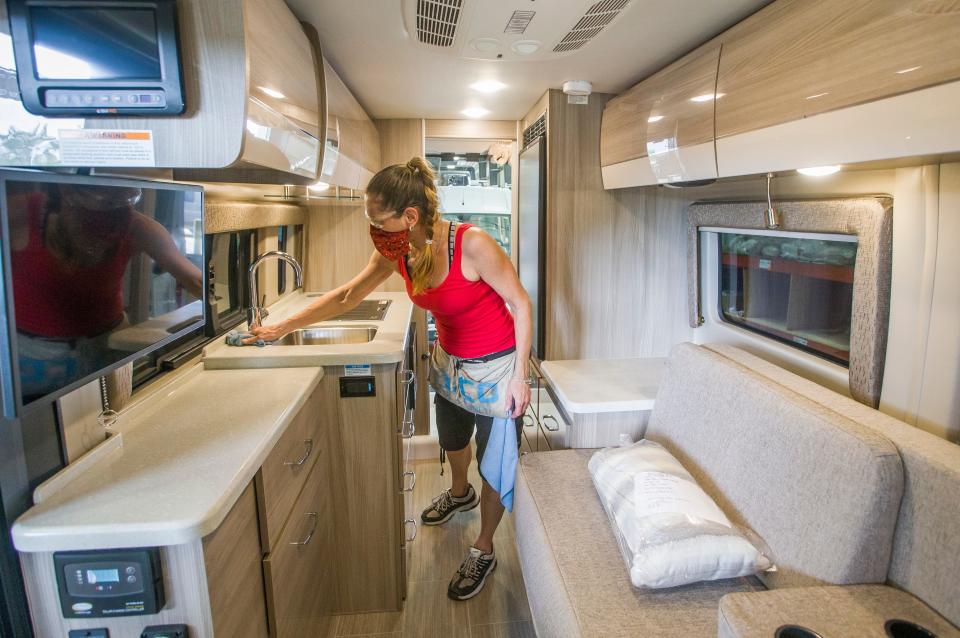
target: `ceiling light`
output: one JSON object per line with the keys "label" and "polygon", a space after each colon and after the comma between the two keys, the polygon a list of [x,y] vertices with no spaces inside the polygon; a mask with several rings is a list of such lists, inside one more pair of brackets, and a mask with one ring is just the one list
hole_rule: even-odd
{"label": "ceiling light", "polygon": [[921,66],[913,66],[915,67],[906,68],[895,72],[898,74],[904,74],[912,72],[921,68]]}
{"label": "ceiling light", "polygon": [[659,121],[663,119],[665,117],[661,115],[656,115],[648,117],[648,123],[654,123]]}
{"label": "ceiling light", "polygon": [[471,88],[482,93],[494,93],[507,87],[504,83],[494,80],[481,80],[470,85]]}
{"label": "ceiling light", "polygon": [[268,87],[260,86],[259,89],[264,93],[269,96],[277,99],[281,99],[286,98],[284,94],[274,89]]}
{"label": "ceiling light", "polygon": [[520,55],[529,55],[535,53],[541,46],[541,42],[534,40],[521,40],[511,44],[511,50]]}
{"label": "ceiling light", "polygon": [[494,51],[500,47],[500,41],[494,38],[479,38],[471,41],[471,45],[476,51],[487,53]]}
{"label": "ceiling light", "polygon": [[833,165],[829,166],[822,166],[803,168],[797,169],[797,172],[803,175],[810,176],[824,176],[833,174],[837,172],[841,169],[841,165]]}
{"label": "ceiling light", "polygon": [[315,191],[324,191],[330,188],[330,184],[320,181],[317,182],[308,186],[309,189]]}
{"label": "ceiling light", "polygon": [[720,93],[714,94],[707,94],[696,96],[689,100],[698,103],[706,102],[723,97],[726,94]]}
{"label": "ceiling light", "polygon": [[489,113],[490,112],[486,109],[478,107],[472,107],[463,110],[462,113],[468,117],[473,118],[479,118]]}

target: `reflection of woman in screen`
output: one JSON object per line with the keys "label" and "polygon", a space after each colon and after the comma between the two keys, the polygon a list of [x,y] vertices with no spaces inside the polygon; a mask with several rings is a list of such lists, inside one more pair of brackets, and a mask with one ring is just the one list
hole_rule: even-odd
{"label": "reflection of woman in screen", "polygon": [[107,347],[108,334],[127,325],[124,309],[123,286],[129,260],[139,252],[150,256],[159,268],[173,275],[184,288],[197,297],[201,296],[201,272],[178,249],[168,231],[156,221],[134,210],[141,197],[141,189],[63,184],[51,184],[43,191],[8,198],[12,271],[22,393],[26,402],[98,370],[119,357]]}

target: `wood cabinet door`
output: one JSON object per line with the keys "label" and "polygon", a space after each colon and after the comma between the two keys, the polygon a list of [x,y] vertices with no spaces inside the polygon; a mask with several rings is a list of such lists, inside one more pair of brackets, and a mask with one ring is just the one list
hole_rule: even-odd
{"label": "wood cabinet door", "polygon": [[759,129],[960,79],[960,3],[946,0],[778,0],[724,33],[717,84],[716,123],[717,139]]}
{"label": "wood cabinet door", "polygon": [[707,43],[612,100],[605,106],[601,127],[601,166],[607,166],[643,157],[651,157],[651,168],[658,182],[680,181],[717,176],[712,147],[714,136],[714,98],[720,43]]}
{"label": "wood cabinet door", "polygon": [[263,561],[271,635],[275,638],[300,638],[326,635],[332,611],[335,572],[333,566],[334,544],[330,485],[324,479],[322,468],[314,467],[275,548]]}

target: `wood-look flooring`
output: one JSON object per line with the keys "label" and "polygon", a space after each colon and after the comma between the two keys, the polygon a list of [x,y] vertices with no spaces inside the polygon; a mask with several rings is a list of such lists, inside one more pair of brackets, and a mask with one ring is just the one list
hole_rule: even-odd
{"label": "wood-look flooring", "polygon": [[[404,611],[334,616],[329,638],[344,636],[423,638],[535,638],[518,557],[512,515],[505,514],[494,539],[498,567],[488,578],[483,591],[471,600],[459,602],[446,598],[447,585],[480,531],[480,508],[459,513],[443,526],[420,527],[417,537],[409,546],[408,558],[410,562],[408,594]],[[450,484],[449,464],[443,477],[439,476],[440,466],[437,460],[413,462],[418,479],[414,494],[415,510],[419,513],[438,494]],[[481,483],[474,460],[470,468],[471,482],[478,490]]]}

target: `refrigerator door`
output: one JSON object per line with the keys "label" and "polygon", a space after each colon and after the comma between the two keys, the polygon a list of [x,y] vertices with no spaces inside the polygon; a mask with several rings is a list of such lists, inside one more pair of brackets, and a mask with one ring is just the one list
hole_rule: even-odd
{"label": "refrigerator door", "polygon": [[525,148],[520,154],[518,182],[518,272],[521,283],[530,296],[533,307],[533,353],[536,359],[545,358],[545,234],[546,228],[545,191],[546,187],[545,170],[545,139],[541,137]]}

